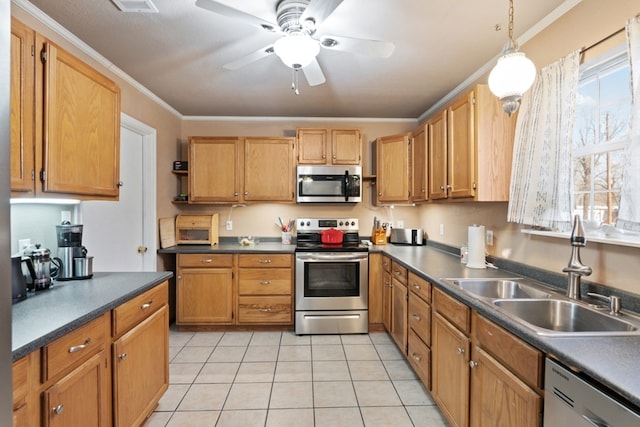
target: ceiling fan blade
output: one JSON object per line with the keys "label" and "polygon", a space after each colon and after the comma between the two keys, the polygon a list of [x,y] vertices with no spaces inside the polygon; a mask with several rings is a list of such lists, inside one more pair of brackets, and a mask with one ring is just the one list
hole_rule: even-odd
{"label": "ceiling fan blade", "polygon": [[227,17],[240,20],[250,25],[256,26],[272,32],[279,32],[280,30],[277,24],[265,20],[256,16],[222,4],[214,0],[196,0],[196,6]]}
{"label": "ceiling fan blade", "polygon": [[233,71],[243,67],[251,63],[271,55],[274,54],[273,45],[269,45],[253,52],[247,55],[229,63],[223,65],[223,68],[229,70]]}
{"label": "ceiling fan blade", "polygon": [[320,85],[326,82],[326,80],[321,68],[316,58],[309,65],[305,66],[302,70],[309,85],[310,86],[315,86]]}
{"label": "ceiling fan blade", "polygon": [[365,55],[382,58],[388,58],[393,52],[395,47],[393,43],[384,41],[372,40],[329,35],[323,35],[320,39],[320,45],[327,49],[344,51],[352,53]]}
{"label": "ceiling fan blade", "polygon": [[344,0],[311,0],[311,1],[303,13],[300,18],[300,22],[303,22],[311,17],[315,23],[316,27],[320,25],[342,2]]}

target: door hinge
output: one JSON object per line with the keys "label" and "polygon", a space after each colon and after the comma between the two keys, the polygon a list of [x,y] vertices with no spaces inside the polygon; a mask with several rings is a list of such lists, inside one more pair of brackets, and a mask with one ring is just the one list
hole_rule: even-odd
{"label": "door hinge", "polygon": [[40,58],[42,63],[45,64],[47,60],[47,53],[46,49],[43,48],[40,53]]}
{"label": "door hinge", "polygon": [[35,56],[35,46],[33,45],[31,45],[31,50],[30,48],[31,52],[30,51],[31,55],[31,56]]}
{"label": "door hinge", "polygon": [[476,104],[476,99],[474,96],[471,101],[473,106],[474,105]]}
{"label": "door hinge", "polygon": [[46,180],[47,175],[46,170],[42,169],[40,172],[40,179],[43,184]]}
{"label": "door hinge", "polygon": [[474,190],[478,188],[477,187],[476,182],[473,182],[472,185],[472,187]]}
{"label": "door hinge", "polygon": [[35,171],[33,168],[31,171],[31,181],[35,181]]}

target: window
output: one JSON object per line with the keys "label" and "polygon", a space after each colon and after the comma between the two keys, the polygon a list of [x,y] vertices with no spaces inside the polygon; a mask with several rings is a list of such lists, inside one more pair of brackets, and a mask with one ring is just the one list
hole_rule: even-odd
{"label": "window", "polygon": [[573,181],[573,206],[574,214],[578,214],[593,224],[615,224],[618,212],[625,148],[629,142],[629,126],[632,100],[630,80],[630,69],[626,50],[623,46],[581,66],[573,135],[572,165]]}

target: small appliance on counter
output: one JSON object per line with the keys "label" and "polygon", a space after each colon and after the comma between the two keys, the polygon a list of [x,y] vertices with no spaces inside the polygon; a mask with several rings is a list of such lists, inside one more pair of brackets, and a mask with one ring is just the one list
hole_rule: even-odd
{"label": "small appliance on counter", "polygon": [[425,234],[423,229],[413,229],[395,228],[391,228],[390,235],[389,239],[390,243],[398,245],[405,245],[420,246],[426,244]]}
{"label": "small appliance on counter", "polygon": [[27,270],[25,274],[26,280],[26,286],[28,290],[37,291],[48,289],[52,284],[52,280],[60,271],[60,266],[57,260],[51,258],[51,250],[44,248],[39,244],[25,248],[24,255],[27,266]]}
{"label": "small appliance on counter", "polygon": [[22,270],[22,264],[31,261],[30,258],[24,258],[20,255],[16,255],[11,257],[12,273],[12,304],[19,302],[27,298],[27,282]]}
{"label": "small appliance on counter", "polygon": [[71,280],[80,280],[92,277],[92,257],[87,257],[87,249],[82,244],[83,225],[66,222],[56,226],[58,248],[57,257],[53,259],[60,264],[56,280],[62,281]]}

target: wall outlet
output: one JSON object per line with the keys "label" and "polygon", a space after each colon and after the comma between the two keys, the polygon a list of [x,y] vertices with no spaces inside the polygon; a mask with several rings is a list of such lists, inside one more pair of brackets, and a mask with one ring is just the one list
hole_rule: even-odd
{"label": "wall outlet", "polygon": [[226,223],[226,230],[228,231],[232,231],[233,229],[233,227],[232,220],[227,220]]}
{"label": "wall outlet", "polygon": [[439,232],[440,236],[444,236],[445,234],[445,228],[444,224],[440,224],[439,228]]}
{"label": "wall outlet", "polygon": [[493,246],[494,242],[494,235],[493,230],[486,230],[486,237],[485,242],[487,246]]}
{"label": "wall outlet", "polygon": [[21,252],[27,247],[30,245],[31,245],[31,239],[29,238],[27,239],[19,239],[18,242],[18,251]]}
{"label": "wall outlet", "polygon": [[397,227],[397,228],[401,228],[400,229],[404,228],[404,221],[402,220],[398,220],[396,221]]}

